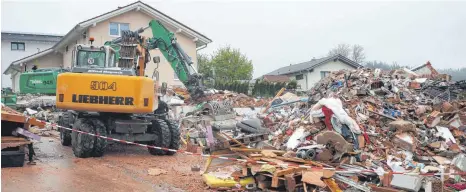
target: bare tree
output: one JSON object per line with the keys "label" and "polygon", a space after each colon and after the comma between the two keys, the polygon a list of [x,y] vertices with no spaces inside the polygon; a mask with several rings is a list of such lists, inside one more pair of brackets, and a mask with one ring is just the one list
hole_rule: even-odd
{"label": "bare tree", "polygon": [[366,55],[365,57],[364,49],[361,45],[355,44],[354,46],[353,44],[352,51],[352,57],[351,59],[356,62],[359,63],[363,63],[365,59]]}
{"label": "bare tree", "polygon": [[338,44],[337,47],[334,48],[329,51],[328,55],[331,56],[337,55],[339,54],[346,57],[349,57],[351,50],[351,46],[349,44],[341,43],[343,44]]}

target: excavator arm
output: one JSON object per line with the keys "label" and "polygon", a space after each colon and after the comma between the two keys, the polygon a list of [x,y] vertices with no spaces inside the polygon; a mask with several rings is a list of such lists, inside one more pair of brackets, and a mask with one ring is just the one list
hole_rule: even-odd
{"label": "excavator arm", "polygon": [[203,96],[205,89],[202,83],[202,75],[199,74],[194,67],[191,59],[184,51],[178,43],[174,34],[171,32],[157,20],[152,20],[149,24],[150,29],[151,27],[153,37],[148,39],[148,49],[154,49],[158,48],[169,63],[175,72],[179,79],[186,87],[193,98],[198,98]]}
{"label": "excavator arm", "polygon": [[[136,63],[130,58],[137,58],[133,55],[128,55],[128,51],[124,49],[131,50],[131,46],[136,45],[137,52],[139,52],[139,59],[144,58],[138,61],[139,65],[136,70],[138,75],[142,76],[146,65],[150,60],[148,56],[148,50],[159,49],[160,51],[169,63],[179,79],[186,87],[192,98],[195,99],[204,96],[205,88],[202,84],[202,75],[197,72],[190,57],[188,56],[177,42],[175,35],[171,32],[157,20],[151,20],[148,27],[142,28],[136,31],[123,31],[122,37],[113,40],[105,43],[105,45],[110,46],[118,52],[117,58],[119,58],[120,66],[128,66],[132,63]],[[152,32],[152,37],[147,39],[139,36],[139,34],[146,30],[146,29],[150,28]]]}

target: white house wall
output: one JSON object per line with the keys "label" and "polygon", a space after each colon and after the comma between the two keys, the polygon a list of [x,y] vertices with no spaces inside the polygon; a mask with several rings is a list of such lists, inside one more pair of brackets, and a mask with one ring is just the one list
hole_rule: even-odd
{"label": "white house wall", "polygon": [[[8,40],[2,39],[1,44],[1,54],[2,82],[2,87],[11,87],[14,89],[16,88],[12,87],[12,82],[11,77],[12,76],[3,74],[3,73],[8,67],[12,62],[28,56],[36,53],[40,50],[41,51],[45,50],[53,46],[54,42],[32,41],[23,41]],[[24,42],[25,44],[25,49],[24,51],[14,50],[16,51],[11,50],[11,41],[16,42]]]}
{"label": "white house wall", "polygon": [[[301,80],[297,80],[297,84],[301,87],[302,90],[308,90],[312,88],[321,78],[321,71],[328,71],[333,72],[331,71],[347,70],[351,70],[355,69],[355,68],[340,61],[332,61],[314,68],[312,72],[308,73],[304,73],[304,78]],[[295,78],[297,74],[292,76],[290,77],[295,79]],[[306,79],[307,77],[307,81],[306,83]]]}

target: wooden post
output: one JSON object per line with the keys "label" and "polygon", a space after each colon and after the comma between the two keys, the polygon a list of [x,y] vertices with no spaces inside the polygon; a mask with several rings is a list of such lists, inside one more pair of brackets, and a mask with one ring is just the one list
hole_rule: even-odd
{"label": "wooden post", "polygon": [[266,108],[261,111],[261,113],[265,113],[271,106],[272,102],[277,98],[285,91],[285,87],[284,87],[278,91],[276,95],[269,103]]}

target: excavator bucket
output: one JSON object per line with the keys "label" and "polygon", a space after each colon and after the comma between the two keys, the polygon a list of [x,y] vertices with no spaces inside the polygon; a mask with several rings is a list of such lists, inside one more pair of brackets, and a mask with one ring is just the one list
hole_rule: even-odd
{"label": "excavator bucket", "polygon": [[220,121],[228,119],[233,119],[236,117],[236,113],[234,111],[232,107],[232,102],[230,101],[224,101],[220,102],[214,101],[210,101],[212,102],[205,103],[202,108],[203,112],[206,112],[203,114],[206,114],[210,116],[215,120],[213,121]]}

